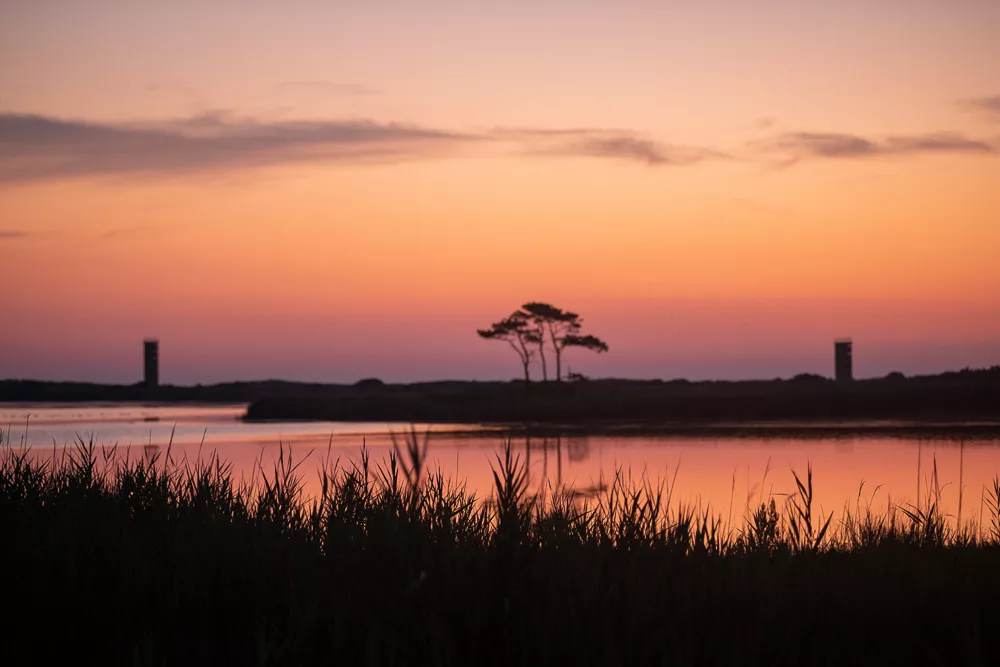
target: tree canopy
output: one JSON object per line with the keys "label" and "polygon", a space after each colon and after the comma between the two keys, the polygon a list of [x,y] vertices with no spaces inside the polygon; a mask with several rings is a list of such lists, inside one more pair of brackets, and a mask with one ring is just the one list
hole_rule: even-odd
{"label": "tree canopy", "polygon": [[495,323],[488,329],[477,330],[480,337],[489,340],[504,340],[515,350],[522,364],[526,382],[530,382],[530,363],[537,353],[541,365],[543,381],[548,381],[548,372],[546,350],[554,352],[556,367],[556,381],[562,381],[562,355],[566,348],[575,347],[600,353],[609,351],[608,345],[596,336],[582,334],[583,320],[579,314],[559,308],[548,303],[532,301],[525,304],[505,319]]}
{"label": "tree canopy", "polygon": [[525,312],[518,310],[505,318],[492,324],[490,328],[476,330],[479,336],[487,340],[499,340],[507,342],[517,354],[523,368],[525,383],[530,382],[530,363],[535,351],[530,346],[538,343],[539,333],[532,323],[530,316]]}

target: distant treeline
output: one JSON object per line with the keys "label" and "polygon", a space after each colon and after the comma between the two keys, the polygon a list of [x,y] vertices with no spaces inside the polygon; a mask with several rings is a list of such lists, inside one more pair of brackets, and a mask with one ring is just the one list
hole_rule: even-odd
{"label": "distant treeline", "polygon": [[447,381],[409,384],[386,384],[372,378],[350,385],[315,384],[275,381],[232,383],[187,387],[174,386],[108,385],[10,380],[0,382],[0,401],[249,402],[248,420],[424,421],[463,423],[488,422],[585,423],[612,422],[681,422],[842,419],[1000,419],[1000,365],[989,369],[956,371],[937,375],[906,377],[897,373],[882,378],[840,383],[815,375],[799,375],[792,379],[767,381],[585,380],[564,383],[482,382]]}
{"label": "distant treeline", "polygon": [[378,385],[334,391],[315,397],[271,397],[250,403],[247,419],[384,421],[585,423],[616,422],[685,422],[844,419],[1000,419],[1000,366],[988,370],[955,372],[907,379],[899,375],[842,384],[816,376],[801,376],[785,381],[721,382],[595,380],[561,384],[485,383],[437,383],[414,385]]}
{"label": "distant treeline", "polygon": [[58,382],[27,380],[0,380],[0,402],[136,402],[245,403],[264,397],[310,397],[326,395],[331,391],[348,388],[352,385],[331,385],[270,380],[264,381],[223,383],[208,385],[183,386],[163,385],[149,388],[143,384],[121,385],[74,382]]}

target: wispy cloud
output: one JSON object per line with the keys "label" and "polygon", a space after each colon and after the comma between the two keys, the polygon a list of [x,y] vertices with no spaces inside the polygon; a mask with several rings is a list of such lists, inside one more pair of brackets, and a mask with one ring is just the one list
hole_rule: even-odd
{"label": "wispy cloud", "polygon": [[975,98],[963,101],[963,105],[970,109],[986,113],[991,115],[1000,121],[1000,95]]}
{"label": "wispy cloud", "polygon": [[0,240],[11,239],[20,239],[28,237],[33,235],[32,233],[27,231],[21,230],[0,230]]}
{"label": "wispy cloud", "polygon": [[985,141],[969,138],[960,134],[944,132],[915,135],[901,135],[875,138],[846,133],[826,132],[792,132],[781,134],[756,145],[766,153],[782,157],[787,164],[810,158],[854,159],[884,156],[907,156],[938,153],[963,153],[984,154],[995,153],[995,148]]}
{"label": "wispy cloud", "polygon": [[380,91],[369,86],[353,83],[342,83],[319,80],[305,80],[303,81],[289,81],[278,84],[280,88],[311,90],[337,95],[359,96],[378,95]]}
{"label": "wispy cloud", "polygon": [[652,166],[687,166],[711,159],[721,159],[726,157],[723,153],[709,148],[670,144],[655,140],[638,133],[622,130],[584,128],[568,129],[518,128],[499,128],[495,136],[519,140],[526,150],[535,155],[572,156],[612,159],[636,162]]}
{"label": "wispy cloud", "polygon": [[676,166],[691,165],[707,160],[721,157],[720,153],[707,149],[665,144],[647,139],[629,136],[610,136],[585,138],[553,148],[551,152],[559,154],[606,158],[614,158],[642,162],[652,166],[665,165]]}
{"label": "wispy cloud", "polygon": [[0,114],[0,182],[88,176],[127,175],[147,176],[249,168],[307,162],[380,163],[461,155],[499,145],[525,156],[555,155],[620,160],[652,165],[692,165],[705,160],[726,157],[713,149],[667,144],[628,130],[586,129],[500,128],[478,132],[451,130],[365,120],[292,121],[246,119],[222,110],[156,123],[98,123],[31,115]]}
{"label": "wispy cloud", "polygon": [[445,154],[483,138],[463,133],[368,120],[264,122],[237,118],[221,113],[215,113],[160,123],[131,124],[92,123],[39,116],[0,114],[0,181],[26,180],[85,175],[179,173],[202,170],[243,168],[309,161],[394,161]]}

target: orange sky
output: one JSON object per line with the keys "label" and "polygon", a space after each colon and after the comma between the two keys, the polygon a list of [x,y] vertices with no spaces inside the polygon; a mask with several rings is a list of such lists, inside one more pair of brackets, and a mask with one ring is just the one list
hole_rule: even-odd
{"label": "orange sky", "polygon": [[287,3],[0,2],[0,286],[0,377],[136,381],[141,337],[161,337],[164,381],[180,383],[269,376],[336,381],[375,375],[391,380],[513,377],[518,367],[509,351],[478,340],[473,332],[527,300],[548,300],[581,313],[612,350],[601,357],[574,356],[569,365],[586,373],[655,377],[766,377],[832,370],[831,337],[854,336],[858,374],[911,373],[1000,363],[1000,76],[1000,4],[986,0],[813,3],[719,1],[692,3],[530,3],[372,2],[362,8],[301,0]]}

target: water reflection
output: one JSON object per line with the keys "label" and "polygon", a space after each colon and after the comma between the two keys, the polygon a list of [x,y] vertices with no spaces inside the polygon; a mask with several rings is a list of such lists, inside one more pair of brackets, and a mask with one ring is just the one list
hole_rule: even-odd
{"label": "water reflection", "polygon": [[[591,437],[527,437],[513,440],[514,453],[526,464],[532,492],[568,486],[583,494],[599,493],[617,473],[667,484],[673,502],[694,504],[737,522],[757,503],[773,498],[780,504],[795,489],[792,471],[802,474],[812,464],[817,502],[822,511],[840,513],[845,506],[871,502],[873,510],[892,503],[923,506],[933,495],[951,517],[979,520],[984,492],[1000,469],[1000,440],[937,440],[872,437],[807,438]],[[79,433],[99,443],[118,446],[122,455],[134,445],[146,459],[165,454],[168,443],[173,460],[194,460],[214,452],[232,464],[235,476],[248,478],[272,467],[281,446],[289,447],[310,492],[319,491],[318,471],[324,461],[338,461],[344,466],[357,459],[364,441],[374,464],[385,459],[392,448],[391,430],[404,431],[403,425],[318,423],[308,424],[245,424],[237,420],[244,406],[35,406],[25,430],[24,406],[5,406],[0,412],[0,425],[15,448],[25,441],[38,456],[52,456],[55,449],[72,443]],[[447,426],[427,425],[440,434],[431,437],[427,465],[463,482],[483,497],[493,489],[492,469],[503,440],[496,432],[461,438],[440,433]]]}
{"label": "water reflection", "polygon": [[[734,520],[745,516],[759,503],[774,499],[780,506],[796,491],[793,472],[803,477],[810,465],[813,469],[818,509],[838,515],[846,508],[880,510],[888,505],[924,507],[934,501],[951,520],[978,519],[983,496],[1000,470],[1000,440],[934,440],[860,437],[839,439],[642,437],[643,438],[577,437],[525,438],[513,441],[515,451],[525,463],[532,491],[568,487],[583,495],[593,495],[605,490],[618,472],[628,479],[662,483],[676,502],[712,509],[715,514]],[[470,487],[489,493],[490,471],[488,459],[468,455],[453,469],[469,481]],[[463,444],[443,440],[433,445],[431,454]],[[467,452],[482,446],[495,453],[497,447],[479,441],[464,443]]]}

